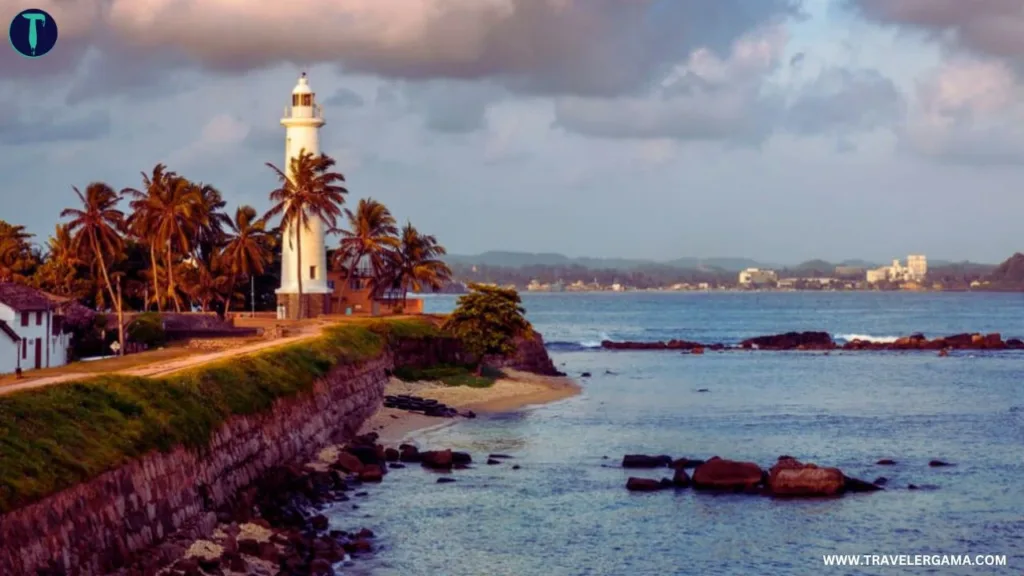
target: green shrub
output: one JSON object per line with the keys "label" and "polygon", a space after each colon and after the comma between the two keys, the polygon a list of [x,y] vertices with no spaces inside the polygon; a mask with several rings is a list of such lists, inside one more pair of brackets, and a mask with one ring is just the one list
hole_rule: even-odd
{"label": "green shrub", "polygon": [[150,312],[146,312],[136,317],[126,328],[126,333],[129,340],[147,345],[150,348],[155,348],[166,344],[167,338],[160,313]]}
{"label": "green shrub", "polygon": [[456,308],[441,327],[460,339],[465,349],[479,359],[486,355],[507,356],[515,352],[515,337],[532,335],[532,327],[525,317],[525,310],[521,305],[521,299],[517,290],[478,284],[469,284],[470,292],[460,297]]}

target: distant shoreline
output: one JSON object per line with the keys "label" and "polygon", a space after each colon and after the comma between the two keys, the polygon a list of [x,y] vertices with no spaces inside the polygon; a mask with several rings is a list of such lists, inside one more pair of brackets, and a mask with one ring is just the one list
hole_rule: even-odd
{"label": "distant shoreline", "polygon": [[[679,290],[646,288],[627,290],[574,290],[568,291],[522,290],[520,295],[577,295],[610,294],[621,295],[634,293],[657,294],[707,294],[730,293],[742,294],[747,293],[753,294],[776,293],[859,293],[926,294],[951,293],[962,294],[966,293],[987,294],[1003,293],[1008,294],[1019,294],[1024,293],[1024,288],[1017,290],[975,289],[955,289],[941,290],[927,289],[905,290],[879,290],[857,289],[834,290],[794,289],[753,289],[723,288],[707,290]],[[438,293],[417,293],[416,297],[461,296],[464,292],[440,292]]]}

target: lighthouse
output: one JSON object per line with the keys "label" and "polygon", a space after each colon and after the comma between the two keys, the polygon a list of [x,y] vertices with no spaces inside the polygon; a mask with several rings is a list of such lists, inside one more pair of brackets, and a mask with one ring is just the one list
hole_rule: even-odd
{"label": "lighthouse", "polygon": [[[312,317],[329,312],[328,308],[331,290],[327,281],[327,268],[325,240],[325,225],[318,217],[312,216],[308,219],[308,229],[287,222],[282,234],[281,286],[276,290],[278,319],[294,319],[300,316],[298,274],[302,274],[302,292],[307,317]],[[292,92],[291,103],[280,122],[286,129],[285,158],[285,169],[287,176],[292,177],[292,159],[298,157],[303,150],[316,156],[320,154],[319,131],[325,124],[322,111],[308,82],[307,75],[303,72]],[[301,243],[301,270],[297,269],[300,262],[298,250]],[[297,242],[297,234],[301,236],[301,242]]]}

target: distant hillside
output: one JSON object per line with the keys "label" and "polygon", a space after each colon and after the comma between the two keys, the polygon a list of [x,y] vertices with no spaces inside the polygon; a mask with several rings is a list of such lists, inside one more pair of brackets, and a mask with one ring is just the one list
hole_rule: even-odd
{"label": "distant hillside", "polygon": [[490,251],[475,255],[457,255],[453,254],[446,256],[446,261],[450,264],[519,268],[531,266],[579,266],[592,269],[629,270],[650,267],[667,267],[681,269],[710,269],[735,272],[751,267],[773,267],[770,265],[746,258],[719,257],[709,258],[681,258],[663,262],[640,259],[578,257],[574,258],[556,253],[530,253],[503,251]]}
{"label": "distant hillside", "polygon": [[1011,290],[1024,290],[1024,254],[1020,253],[1016,253],[999,265],[985,278],[991,287],[995,288]]}

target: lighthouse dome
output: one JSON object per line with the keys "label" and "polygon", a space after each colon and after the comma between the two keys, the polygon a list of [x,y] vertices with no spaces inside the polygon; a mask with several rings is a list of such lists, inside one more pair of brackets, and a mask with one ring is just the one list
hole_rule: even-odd
{"label": "lighthouse dome", "polygon": [[309,85],[307,77],[305,73],[303,73],[299,79],[297,84],[293,90],[293,94],[313,94],[312,90]]}

